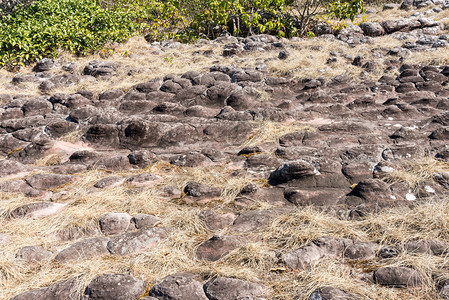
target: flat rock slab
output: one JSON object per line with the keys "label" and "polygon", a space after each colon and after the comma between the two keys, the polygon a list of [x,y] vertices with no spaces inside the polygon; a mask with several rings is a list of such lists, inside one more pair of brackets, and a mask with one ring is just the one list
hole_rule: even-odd
{"label": "flat rock slab", "polygon": [[162,219],[156,216],[148,214],[137,214],[133,216],[131,220],[131,224],[137,229],[141,229],[150,228],[154,227],[160,223]]}
{"label": "flat rock slab", "polygon": [[239,247],[242,243],[242,242],[238,237],[234,236],[214,236],[210,239],[200,244],[196,250],[196,255],[198,259],[203,259],[211,261],[216,261],[225,256],[230,252],[235,249]]}
{"label": "flat rock slab", "polygon": [[411,288],[418,287],[423,284],[422,279],[418,272],[416,270],[406,267],[384,267],[377,269],[374,273],[374,282],[381,285],[394,287]]}
{"label": "flat rock slab", "polygon": [[108,235],[114,235],[123,233],[127,231],[130,225],[131,217],[128,213],[108,213],[99,218],[99,223],[100,227],[103,234]]}
{"label": "flat rock slab", "polygon": [[207,297],[211,300],[231,300],[246,299],[243,297],[260,297],[269,294],[269,289],[263,286],[258,284],[237,279],[233,278],[220,277],[207,282],[204,286],[204,290]]}
{"label": "flat rock slab", "polygon": [[24,165],[19,162],[12,160],[2,159],[4,160],[0,160],[0,175],[3,179],[4,178],[18,177],[26,175],[30,170],[29,166]]}
{"label": "flat rock slab", "polygon": [[176,274],[165,277],[150,290],[149,295],[158,299],[162,299],[183,300],[187,299],[198,300],[208,300],[203,289],[203,285],[198,281],[193,278],[195,274],[182,273]]}
{"label": "flat rock slab", "polygon": [[107,245],[109,241],[109,238],[103,237],[97,237],[80,241],[75,243],[71,245],[67,248],[59,252],[54,259],[56,262],[60,262],[77,261],[89,259],[95,256],[104,255],[108,255],[110,254],[107,248]]}
{"label": "flat rock slab", "polygon": [[244,232],[248,232],[253,231],[258,229],[262,229],[270,223],[279,213],[279,212],[272,210],[256,210],[244,212],[237,217],[231,227],[232,231],[241,233]]}
{"label": "flat rock slab", "polygon": [[220,214],[211,209],[207,209],[200,212],[200,218],[204,221],[207,227],[212,231],[218,230],[223,228],[228,225],[231,225],[236,218],[236,216],[232,213]]}
{"label": "flat rock slab", "polygon": [[297,249],[288,253],[284,257],[284,262],[286,266],[292,269],[304,269],[324,258],[334,258],[342,256],[344,251],[348,246],[352,245],[352,241],[345,239],[338,239],[330,237],[322,237],[317,239],[311,243]]}
{"label": "flat rock slab", "polygon": [[79,179],[79,177],[70,175],[50,174],[35,174],[25,179],[26,183],[27,183],[32,187],[38,189],[52,189],[57,188],[66,184],[72,183]]}
{"label": "flat rock slab", "polygon": [[310,295],[309,300],[357,300],[358,298],[340,289],[332,287],[321,287],[317,289]]}
{"label": "flat rock slab", "polygon": [[26,204],[28,205],[21,206],[13,210],[10,214],[12,218],[30,217],[35,218],[41,218],[49,216],[55,214],[64,207],[67,205],[65,204],[50,202],[35,202],[37,203]]}
{"label": "flat rock slab", "polygon": [[97,277],[90,282],[85,291],[85,295],[83,300],[112,300],[110,299],[119,300],[135,300],[140,298],[146,291],[146,284],[141,280],[137,279],[130,275],[122,274],[105,274]]}
{"label": "flat rock slab", "polygon": [[26,246],[21,248],[20,248],[16,254],[16,258],[17,258],[26,262],[31,263],[44,261],[48,259],[52,254],[53,253],[39,246]]}
{"label": "flat rock slab", "polygon": [[104,188],[111,188],[116,187],[122,185],[125,181],[127,179],[121,176],[111,176],[102,179],[96,182],[94,185],[95,188],[103,189]]}
{"label": "flat rock slab", "polygon": [[78,289],[78,285],[75,279],[70,279],[70,280],[59,282],[44,288],[28,291],[24,293],[17,295],[10,300],[50,300],[79,300]]}
{"label": "flat rock slab", "polygon": [[166,238],[168,234],[167,229],[163,228],[151,228],[149,229],[142,229],[136,232],[131,232],[112,237],[108,243],[107,248],[111,254],[116,255],[128,255],[145,251],[157,245],[161,241]]}

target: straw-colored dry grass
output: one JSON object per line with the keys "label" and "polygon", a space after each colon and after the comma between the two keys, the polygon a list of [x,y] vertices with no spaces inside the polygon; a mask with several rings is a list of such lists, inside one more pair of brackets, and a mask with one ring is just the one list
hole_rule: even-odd
{"label": "straw-colored dry grass", "polygon": [[[439,239],[449,243],[449,205],[447,201],[421,204],[411,210],[401,209],[390,209],[357,221],[341,220],[332,214],[323,212],[311,207],[297,209],[279,216],[265,229],[253,234],[255,240],[242,246],[216,262],[198,261],[193,253],[200,243],[210,238],[213,233],[209,231],[199,216],[200,207],[186,206],[159,196],[157,190],[164,186],[170,185],[182,188],[188,181],[198,181],[224,189],[223,200],[231,201],[241,187],[258,181],[253,178],[233,179],[223,166],[195,169],[183,168],[162,163],[158,163],[143,170],[125,171],[117,174],[124,176],[146,172],[157,174],[165,179],[159,184],[130,193],[126,186],[102,190],[92,190],[92,183],[112,174],[100,171],[89,171],[78,175],[83,178],[75,184],[63,187],[67,194],[57,201],[68,205],[58,214],[40,219],[8,219],[8,212],[20,205],[37,201],[24,197],[3,193],[0,203],[2,231],[15,237],[2,249],[3,256],[0,265],[0,288],[5,291],[1,299],[6,299],[20,292],[43,286],[69,278],[80,278],[79,291],[97,275],[108,273],[127,273],[153,284],[164,276],[182,271],[190,271],[200,274],[204,280],[218,276],[229,276],[262,283],[273,289],[273,299],[306,299],[315,288],[322,286],[332,286],[340,288],[366,299],[436,299],[436,293],[430,279],[432,274],[436,274],[448,266],[446,257],[401,253],[398,257],[387,260],[376,260],[357,265],[349,265],[337,260],[324,260],[305,271],[293,272],[285,269],[279,261],[279,256],[308,243],[324,235],[357,240],[399,245],[412,239]],[[151,250],[140,254],[122,257],[96,257],[85,261],[62,264],[47,263],[31,265],[18,264],[14,256],[18,249],[27,245],[40,245],[55,253],[72,243],[55,240],[55,233],[64,228],[88,226],[96,222],[101,215],[108,212],[149,213],[162,217],[160,226],[172,228],[172,232],[168,238]],[[385,265],[399,265],[412,266],[420,272],[427,283],[423,289],[410,291],[385,288],[361,281],[359,277],[365,272]],[[213,209],[227,211],[226,205],[218,203]],[[228,233],[226,227],[221,234]]]}
{"label": "straw-colored dry grass", "polygon": [[283,123],[268,121],[261,122],[256,122],[257,126],[252,133],[248,138],[240,147],[244,147],[255,146],[266,143],[278,143],[280,137],[289,133],[301,131],[313,131],[316,129],[311,126],[293,122],[290,121]]}
{"label": "straw-colored dry grass", "polygon": [[432,157],[424,157],[424,158],[409,160],[400,161],[391,173],[386,174],[384,180],[390,183],[403,183],[407,184],[410,188],[415,189],[418,187],[419,183],[427,181],[432,181],[434,176],[432,175],[435,173],[445,172],[449,172],[449,163],[444,161],[438,160]]}

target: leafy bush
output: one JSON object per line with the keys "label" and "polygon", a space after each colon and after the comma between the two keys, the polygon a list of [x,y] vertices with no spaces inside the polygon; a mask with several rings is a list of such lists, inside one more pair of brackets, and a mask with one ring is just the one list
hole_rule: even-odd
{"label": "leafy bush", "polygon": [[265,33],[276,34],[280,36],[303,36],[310,31],[310,22],[317,16],[327,15],[341,20],[349,18],[353,20],[356,14],[364,11],[363,0],[204,0],[204,9],[193,17],[193,21],[190,26],[196,35],[201,34],[214,38],[223,31],[227,31],[234,35],[245,36],[255,33]]}
{"label": "leafy bush", "polygon": [[226,30],[235,35],[245,36],[257,33],[262,33],[266,32],[279,34],[281,36],[294,34],[295,28],[291,23],[293,20],[287,11],[284,0],[255,0],[251,1],[245,0],[206,0],[205,10],[195,15],[190,27],[200,33],[203,33],[210,37],[214,37],[222,31]]}
{"label": "leafy bush", "polygon": [[172,38],[191,40],[203,36],[214,38],[225,30],[236,36],[246,36],[259,33],[276,34],[280,36],[288,36],[305,35],[310,30],[308,22],[316,16],[324,14],[341,19],[354,18],[355,14],[363,10],[363,0],[35,0],[17,0],[13,10],[0,9],[0,66],[27,64],[44,57],[55,57],[62,50],[82,55],[101,49],[106,44],[112,42],[123,42],[132,35],[146,31],[149,40],[158,40]]}
{"label": "leafy bush", "polygon": [[147,20],[156,19],[154,15],[164,16],[166,5],[161,2],[153,1],[147,1],[146,6],[139,6],[135,3],[130,7],[117,5],[110,9],[105,9],[96,0],[40,0],[20,9],[16,9],[12,14],[1,16],[0,21],[0,65],[26,64],[44,57],[55,57],[59,50],[66,50],[76,54],[83,55],[101,48],[105,44],[111,42],[122,42],[130,36],[139,32],[149,27]]}

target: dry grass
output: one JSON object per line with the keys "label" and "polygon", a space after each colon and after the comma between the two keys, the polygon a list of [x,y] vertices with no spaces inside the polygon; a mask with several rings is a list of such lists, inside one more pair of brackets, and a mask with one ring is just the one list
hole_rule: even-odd
{"label": "dry grass", "polygon": [[[423,204],[412,210],[390,209],[358,221],[341,220],[333,215],[308,207],[280,215],[267,228],[256,235],[257,239],[242,246],[217,262],[197,261],[194,254],[195,248],[212,235],[199,217],[200,208],[181,205],[158,196],[155,190],[166,184],[182,187],[187,181],[198,181],[226,188],[226,184],[233,186],[235,182],[227,182],[226,172],[219,169],[188,170],[164,164],[156,164],[144,170],[118,173],[123,176],[141,172],[150,172],[164,177],[166,183],[131,194],[123,187],[97,191],[91,189],[92,183],[111,174],[92,170],[82,174],[83,178],[76,184],[65,188],[68,192],[61,202],[68,204],[60,214],[41,219],[8,219],[5,213],[19,204],[26,204],[34,200],[6,194],[2,195],[1,208],[4,213],[1,220],[4,232],[15,237],[3,250],[4,255],[0,265],[1,288],[6,291],[2,299],[6,299],[18,293],[69,278],[80,278],[80,290],[97,275],[107,273],[127,273],[152,283],[167,275],[182,271],[190,271],[202,275],[204,280],[218,276],[229,276],[262,283],[272,288],[274,292],[273,299],[306,299],[313,290],[321,286],[334,286],[366,299],[435,299],[436,295],[430,282],[421,290],[405,290],[384,288],[361,281],[359,275],[369,270],[388,265],[398,265],[411,266],[418,270],[426,280],[430,280],[430,275],[436,273],[447,265],[447,258],[424,255],[412,255],[404,253],[394,259],[367,262],[364,266],[352,266],[333,260],[325,260],[305,271],[295,272],[272,272],[280,266],[277,254],[284,254],[324,235],[366,241],[373,241],[382,244],[400,244],[411,239],[427,239],[436,238],[449,243],[449,204],[445,201]],[[172,228],[172,232],[168,238],[150,251],[131,256],[119,257],[96,257],[86,261],[63,264],[45,263],[41,265],[17,265],[14,255],[19,248],[26,245],[40,245],[54,253],[67,246],[67,242],[58,242],[53,235],[55,231],[72,226],[86,226],[104,213],[112,211],[134,213],[151,213],[163,217],[160,226]]]}
{"label": "dry grass", "polygon": [[312,131],[316,130],[312,127],[307,125],[289,122],[283,123],[268,121],[264,121],[262,122],[258,122],[256,128],[247,140],[239,147],[243,147],[256,146],[265,143],[277,143],[280,137],[289,133],[300,131]]}
{"label": "dry grass", "polygon": [[417,159],[400,161],[391,173],[388,173],[384,179],[386,181],[391,184],[396,183],[403,183],[407,184],[410,188],[415,189],[418,187],[419,183],[433,180],[433,174],[443,172],[449,172],[449,163],[430,157],[423,157],[425,158]]}

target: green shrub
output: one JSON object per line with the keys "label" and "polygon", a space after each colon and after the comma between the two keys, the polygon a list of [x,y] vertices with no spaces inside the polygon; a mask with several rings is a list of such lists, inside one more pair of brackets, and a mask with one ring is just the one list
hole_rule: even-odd
{"label": "green shrub", "polygon": [[194,16],[190,26],[195,35],[204,34],[208,37],[214,38],[225,30],[234,35],[241,36],[247,36],[256,33],[267,33],[290,37],[293,36],[304,36],[311,30],[310,24],[317,16],[325,15],[342,20],[348,18],[353,20],[356,14],[364,11],[363,0],[203,0],[203,10],[198,13]]}
{"label": "green shrub", "polygon": [[316,15],[325,14],[341,19],[354,18],[355,14],[363,10],[363,0],[153,0],[37,0],[31,3],[27,0],[22,7],[16,6],[12,12],[0,11],[0,66],[9,65],[25,65],[44,57],[55,57],[62,49],[81,56],[103,48],[105,44],[113,42],[123,42],[131,36],[143,32],[148,33],[147,40],[158,40],[170,38],[181,40],[193,40],[204,35],[209,38],[214,38],[225,30],[236,36],[246,36],[259,33],[266,33],[289,37],[299,35],[305,35],[310,30],[309,23]]}
{"label": "green shrub", "polygon": [[9,15],[5,15],[0,18],[0,65],[9,65],[26,64],[44,57],[55,57],[59,50],[66,50],[79,55],[83,55],[102,48],[106,43],[115,42],[122,42],[131,36],[149,27],[150,20],[155,20],[155,15],[164,16],[166,5],[161,2],[153,1],[146,1],[146,6],[137,6],[137,2],[133,2],[131,7],[117,5],[109,9],[105,9],[96,0],[39,0],[22,9],[18,9]]}

